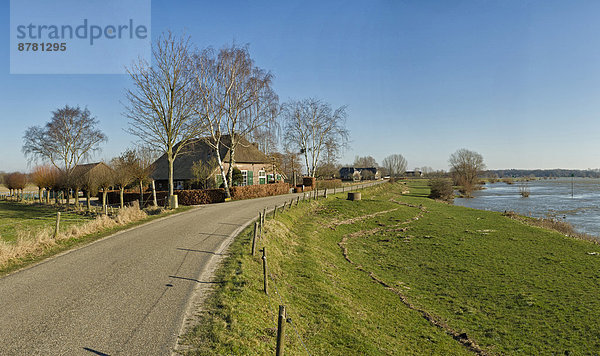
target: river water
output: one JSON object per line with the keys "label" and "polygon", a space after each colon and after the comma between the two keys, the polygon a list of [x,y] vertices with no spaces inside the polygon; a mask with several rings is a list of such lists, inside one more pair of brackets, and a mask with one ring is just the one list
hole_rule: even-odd
{"label": "river water", "polygon": [[[600,236],[600,179],[582,178],[562,178],[547,180],[539,180],[527,182],[516,182],[511,185],[501,182],[485,184],[485,189],[473,193],[474,198],[456,198],[453,204],[467,207],[485,210],[500,211],[511,210],[523,215],[538,217],[553,217],[566,220],[574,226],[576,230],[596,236]],[[530,190],[530,196],[526,198],[520,196],[519,188],[524,185]]]}

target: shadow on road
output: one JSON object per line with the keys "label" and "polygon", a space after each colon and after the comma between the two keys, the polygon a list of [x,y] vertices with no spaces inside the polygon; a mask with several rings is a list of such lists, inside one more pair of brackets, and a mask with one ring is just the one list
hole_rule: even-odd
{"label": "shadow on road", "polygon": [[184,277],[182,277],[170,275],[169,277],[172,278],[185,280],[192,281],[197,283],[206,284],[222,284],[225,282],[219,281],[200,281],[196,279]]}
{"label": "shadow on road", "polygon": [[103,356],[110,356],[110,355],[87,347],[82,348],[86,351],[90,352],[96,355]]}
{"label": "shadow on road", "polygon": [[183,248],[176,248],[177,250],[193,252],[196,252],[210,254],[220,256],[224,256],[225,254],[218,253],[210,251],[202,250],[191,249]]}

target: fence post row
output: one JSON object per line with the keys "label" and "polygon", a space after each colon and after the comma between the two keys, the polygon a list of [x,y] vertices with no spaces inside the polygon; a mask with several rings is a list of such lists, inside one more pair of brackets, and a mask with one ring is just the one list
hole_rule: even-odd
{"label": "fence post row", "polygon": [[252,256],[255,256],[256,249],[256,241],[258,230],[258,221],[256,221],[254,225],[254,230],[252,242]]}
{"label": "fence post row", "polygon": [[54,238],[56,239],[59,233],[60,223],[61,212],[57,212],[56,218],[56,222],[54,234]]}
{"label": "fence post row", "polygon": [[278,328],[277,332],[276,347],[276,356],[280,356],[283,355],[285,336],[285,330],[286,316],[285,305],[279,305]]}
{"label": "fence post row", "polygon": [[267,296],[268,294],[268,284],[267,275],[268,277],[267,268],[267,262],[266,251],[266,247],[263,247],[262,252],[263,252],[262,256],[263,266],[264,291]]}

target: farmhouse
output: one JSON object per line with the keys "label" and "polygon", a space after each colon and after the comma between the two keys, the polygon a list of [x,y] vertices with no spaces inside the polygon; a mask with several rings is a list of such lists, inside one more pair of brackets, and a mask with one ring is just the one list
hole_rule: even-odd
{"label": "farmhouse", "polygon": [[361,168],[355,167],[342,167],[340,170],[340,178],[343,180],[350,180],[359,181],[365,179],[380,179],[381,175],[380,171],[375,167],[365,167]]}
{"label": "farmhouse", "polygon": [[[243,175],[240,185],[257,185],[282,180],[282,175],[275,165],[273,159],[259,150],[257,144],[250,142],[240,135],[235,152],[235,160],[234,167],[239,169]],[[215,149],[206,143],[211,138],[200,138],[191,142],[175,160],[173,169],[174,189],[189,189],[195,186],[195,177],[192,170],[193,163],[200,162],[207,165],[215,158]],[[158,190],[166,190],[168,186],[168,162],[166,154],[153,163],[153,170],[151,177],[155,180]],[[220,142],[219,151],[226,172],[231,162],[229,147],[231,143],[230,135],[223,135]],[[223,183],[220,171],[217,165],[210,175],[209,180],[217,187]]]}

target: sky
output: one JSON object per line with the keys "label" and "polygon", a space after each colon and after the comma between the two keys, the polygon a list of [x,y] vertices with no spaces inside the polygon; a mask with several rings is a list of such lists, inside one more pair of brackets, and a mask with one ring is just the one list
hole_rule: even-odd
{"label": "sky", "polygon": [[[462,147],[481,153],[489,169],[528,168],[552,169],[557,168],[583,169],[600,167],[600,1],[416,1],[306,1],[183,1],[151,0],[151,35],[154,39],[166,31],[189,35],[198,48],[212,47],[219,48],[232,43],[248,44],[256,65],[272,72],[276,91],[281,101],[314,97],[330,103],[333,108],[347,105],[350,145],[339,162],[351,163],[356,155],[374,157],[379,163],[389,154],[400,153],[407,159],[409,168],[425,166],[447,170],[449,155]],[[21,151],[23,134],[28,127],[43,124],[50,120],[52,111],[65,105],[87,107],[98,120],[109,140],[93,160],[110,159],[134,144],[136,138],[125,132],[129,122],[123,115],[126,90],[131,87],[130,77],[120,74],[76,75],[10,74],[10,1],[0,0],[0,24],[6,34],[0,39],[0,95],[0,171],[30,170],[32,166]]]}

